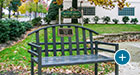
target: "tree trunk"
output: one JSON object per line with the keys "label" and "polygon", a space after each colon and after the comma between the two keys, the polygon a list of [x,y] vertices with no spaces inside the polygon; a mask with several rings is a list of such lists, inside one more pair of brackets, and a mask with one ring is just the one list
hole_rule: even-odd
{"label": "tree trunk", "polygon": [[[77,9],[78,5],[77,6],[78,0],[72,0],[72,7],[76,9]],[[78,23],[78,19],[72,19],[72,23]]]}
{"label": "tree trunk", "polygon": [[9,15],[8,17],[10,20],[11,16],[11,10],[9,8]]}
{"label": "tree trunk", "polygon": [[37,1],[36,6],[35,17],[36,18],[37,18],[38,10],[38,3]]}
{"label": "tree trunk", "polygon": [[1,1],[0,10],[0,19],[2,19],[2,13],[3,9],[2,11],[3,5],[3,1]]}

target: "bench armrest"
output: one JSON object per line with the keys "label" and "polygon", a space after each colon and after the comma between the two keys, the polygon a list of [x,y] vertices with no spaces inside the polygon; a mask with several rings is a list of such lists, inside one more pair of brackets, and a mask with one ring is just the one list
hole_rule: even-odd
{"label": "bench armrest", "polygon": [[28,50],[28,51],[31,55],[36,56],[38,57],[38,53],[36,53],[36,52],[32,50]]}
{"label": "bench armrest", "polygon": [[[119,51],[119,44],[111,43],[102,42],[98,41],[95,41],[95,52],[98,53],[97,49],[98,50],[100,50],[108,52],[115,53],[118,49]],[[113,46],[115,47],[115,50],[108,49],[100,48],[97,46],[100,44]]]}
{"label": "bench armrest", "polygon": [[[42,50],[41,52],[42,49],[43,48],[38,45],[33,43],[28,43],[29,46],[31,46],[31,50],[28,50],[28,52],[35,56],[40,57],[42,54]],[[37,52],[32,49],[35,48],[37,49]]]}
{"label": "bench armrest", "polygon": [[119,45],[114,43],[110,43],[104,42],[96,41],[94,41],[99,43],[97,44],[101,44],[114,46]]}
{"label": "bench armrest", "polygon": [[41,48],[39,45],[32,43],[28,43],[28,45],[32,46],[30,47]]}

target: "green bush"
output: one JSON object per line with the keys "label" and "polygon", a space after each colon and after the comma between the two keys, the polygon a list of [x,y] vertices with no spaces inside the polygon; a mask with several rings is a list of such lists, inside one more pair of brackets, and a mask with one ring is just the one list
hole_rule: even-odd
{"label": "green bush", "polygon": [[18,21],[17,20],[7,19],[7,22],[11,23],[10,24],[9,28],[10,26],[10,32],[9,37],[10,35],[10,40],[15,40],[15,38],[20,37],[26,30],[25,26]]}
{"label": "green bush", "polygon": [[17,20],[7,19],[5,20],[0,20],[0,43],[4,43],[9,40],[14,40],[18,37],[20,37],[23,33],[24,35],[25,31],[30,29],[31,28],[32,28],[31,24],[30,24],[27,22],[20,22]]}
{"label": "green bush", "polygon": [[136,18],[132,18],[131,21],[131,23],[136,24],[138,23],[138,19]]}
{"label": "green bush", "polygon": [[122,20],[124,23],[125,24],[130,20],[128,16],[124,16],[122,19]]}
{"label": "green bush", "polygon": [[34,18],[32,21],[32,23],[34,26],[38,26],[41,25],[42,21],[40,20],[43,18],[39,17],[36,17],[38,18]]}
{"label": "green bush", "polygon": [[0,21],[0,43],[3,43],[9,40],[9,32],[10,34],[9,27],[9,23],[8,25],[5,21],[1,20]]}
{"label": "green bush", "polygon": [[90,22],[89,18],[84,18],[84,20],[83,20],[85,24],[88,24]]}
{"label": "green bush", "polygon": [[22,23],[24,27],[25,26],[26,31],[31,29],[32,27],[31,23],[27,22],[23,22],[25,21],[21,22],[21,25]]}
{"label": "green bush", "polygon": [[94,16],[96,17],[93,17],[93,21],[94,21],[96,25],[100,19],[98,16]]}
{"label": "green bush", "polygon": [[44,18],[44,21],[48,24],[50,24],[51,20],[48,16],[47,14]]}
{"label": "green bush", "polygon": [[115,19],[111,20],[115,23],[113,24],[118,24],[119,20],[117,19]]}
{"label": "green bush", "polygon": [[105,24],[109,24],[107,23],[111,21],[111,20],[109,16],[104,16],[102,19]]}

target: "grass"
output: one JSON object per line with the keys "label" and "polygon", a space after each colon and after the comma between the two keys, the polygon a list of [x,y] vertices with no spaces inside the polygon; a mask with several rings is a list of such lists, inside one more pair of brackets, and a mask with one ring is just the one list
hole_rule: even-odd
{"label": "grass", "polygon": [[97,24],[93,25],[92,24],[88,24],[83,26],[91,29],[92,29],[101,34],[106,33],[117,33],[129,31],[131,32],[132,31],[140,31],[140,25],[135,25],[129,24],[123,25],[125,24],[117,24],[119,25],[113,24],[108,25],[100,24],[102,25]]}
{"label": "grass", "polygon": [[[23,41],[18,43],[15,45],[5,49],[4,50],[0,52],[0,63],[7,63],[3,66],[8,67],[8,64],[14,64],[15,66],[19,66],[19,65],[21,66],[28,65],[26,66],[30,68],[30,54],[26,51],[30,49],[30,48],[27,44],[27,43],[32,42],[33,42],[34,39],[35,41],[35,35],[30,35],[32,36],[29,36],[24,40]],[[94,24],[96,25],[91,24],[87,24],[83,26],[94,30],[95,31],[99,32],[100,34],[107,33],[118,33],[128,31],[140,31],[140,25],[115,25],[109,24],[111,25],[104,25]],[[78,65],[83,68],[95,70],[93,68],[89,68],[89,66],[93,66],[93,64],[86,64],[82,65]],[[50,28],[49,31],[47,32],[49,32],[48,36],[49,36],[48,38],[49,42],[52,42],[52,36],[51,38],[52,34],[51,35],[52,30]],[[44,35],[42,30],[40,33],[41,33],[40,36],[41,38],[40,39],[41,42],[45,41],[44,40],[44,38],[42,37],[41,36],[45,36]],[[60,37],[58,37],[56,38],[57,42],[60,42]],[[105,69],[106,73],[110,71],[112,69]],[[66,66],[62,66],[64,67],[57,67],[60,68],[69,68]],[[65,41],[69,41],[67,40],[69,39],[65,38],[64,37]],[[80,40],[82,40],[82,38],[81,38],[82,36],[79,36]],[[61,55],[61,52],[58,52],[58,55]],[[49,56],[53,56],[53,55],[51,52]],[[66,55],[69,55],[68,51],[67,53],[66,51]],[[72,38],[73,41],[75,41],[75,38]],[[59,44],[57,47],[60,48],[61,48]],[[81,32],[81,30],[79,30],[79,35]],[[69,46],[65,45],[66,48],[69,48],[67,47]],[[49,48],[52,48],[52,46],[49,46]],[[86,35],[90,34],[87,32],[86,32],[87,33]],[[79,52],[82,54],[83,54],[83,52]],[[73,47],[76,47],[74,44]],[[79,46],[82,47],[83,47],[83,45]],[[43,48],[45,47],[43,46],[42,46]],[[1,64],[0,67],[2,67]],[[111,67],[106,67],[109,68]],[[75,34],[74,35],[75,37]],[[21,62],[23,63],[20,63]]]}

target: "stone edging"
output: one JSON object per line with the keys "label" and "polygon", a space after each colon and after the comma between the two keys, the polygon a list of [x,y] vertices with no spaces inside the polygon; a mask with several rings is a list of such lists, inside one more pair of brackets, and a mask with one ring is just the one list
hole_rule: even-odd
{"label": "stone edging", "polygon": [[140,32],[123,32],[121,33],[117,33],[105,34],[94,36],[93,37],[94,41],[95,40],[106,42],[119,42],[132,41],[136,41],[140,40]]}

